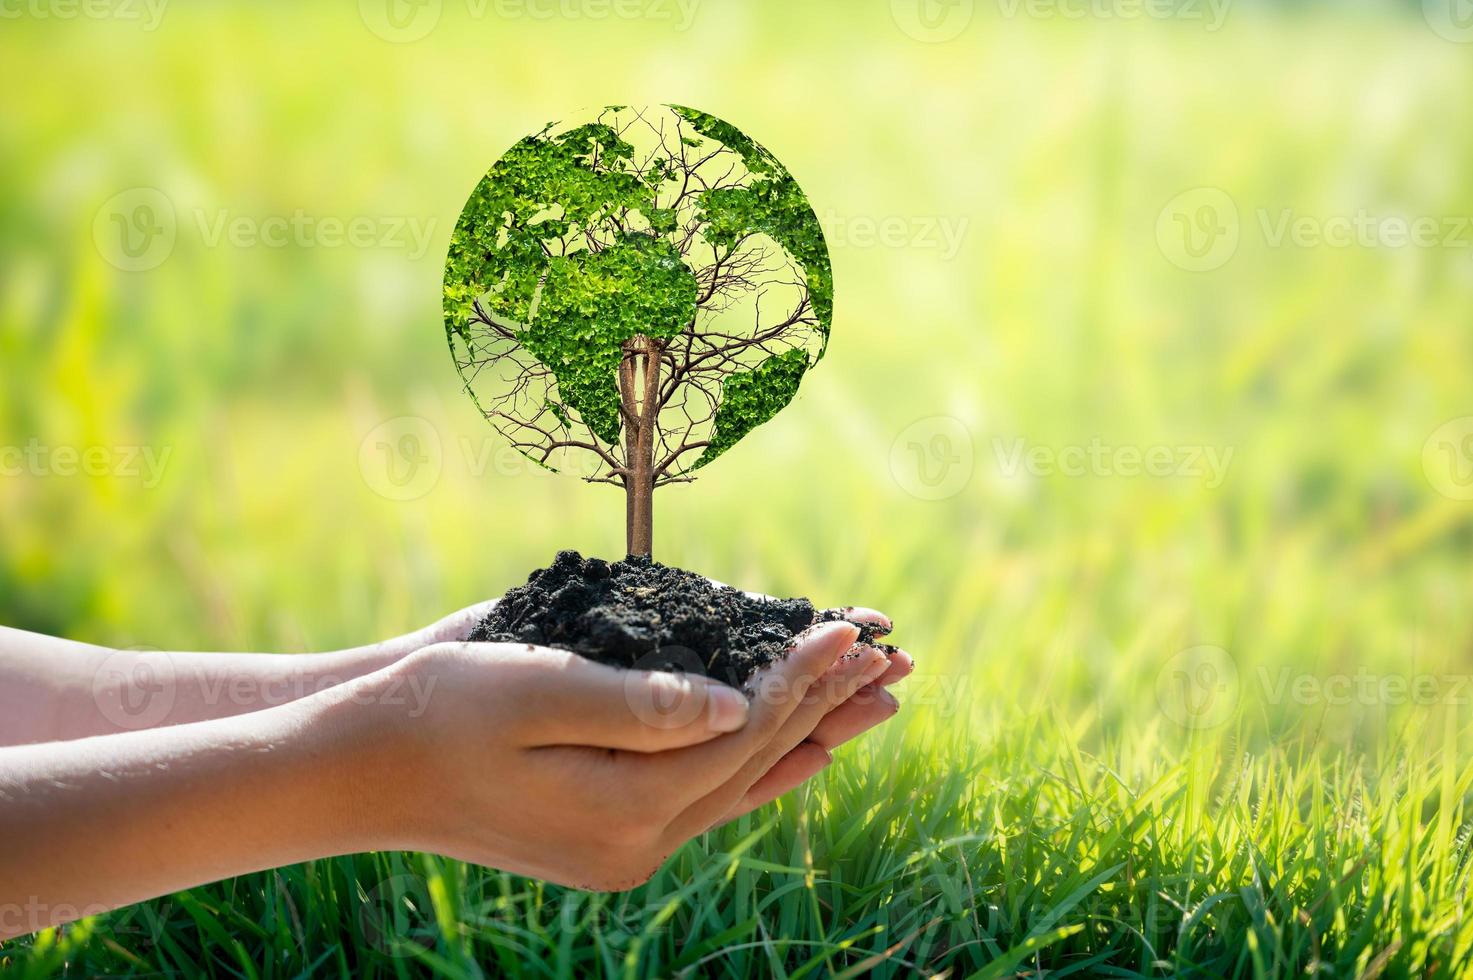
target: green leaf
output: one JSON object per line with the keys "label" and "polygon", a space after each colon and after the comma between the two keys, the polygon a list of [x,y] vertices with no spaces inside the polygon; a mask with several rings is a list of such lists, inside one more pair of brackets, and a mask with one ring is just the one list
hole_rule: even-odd
{"label": "green leaf", "polygon": [[733,374],[724,381],[711,440],[692,469],[699,469],[724,452],[757,426],[771,419],[792,400],[808,367],[807,353],[800,349],[794,349],[768,359],[752,371]]}
{"label": "green leaf", "polygon": [[671,243],[637,233],[600,252],[581,252],[551,260],[536,314],[521,336],[524,346],[553,371],[564,401],[575,409],[599,439],[611,444],[618,441],[620,423],[617,373],[625,342],[640,334],[656,339],[675,336],[691,323],[696,309],[696,281]]}

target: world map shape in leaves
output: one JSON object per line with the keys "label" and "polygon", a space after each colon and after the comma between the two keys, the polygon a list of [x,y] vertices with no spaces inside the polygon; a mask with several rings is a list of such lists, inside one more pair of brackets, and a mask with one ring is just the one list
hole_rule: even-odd
{"label": "world map shape in leaves", "polygon": [[619,369],[627,343],[644,337],[661,351],[654,461],[659,484],[686,479],[789,404],[804,376],[825,353],[833,310],[832,268],[819,220],[793,177],[771,153],[735,127],[709,114],[681,106],[612,107],[593,112],[586,121],[550,124],[512,146],[475,186],[453,231],[442,291],[445,328],[455,364],[478,407],[516,449],[541,466],[611,483],[625,462]]}

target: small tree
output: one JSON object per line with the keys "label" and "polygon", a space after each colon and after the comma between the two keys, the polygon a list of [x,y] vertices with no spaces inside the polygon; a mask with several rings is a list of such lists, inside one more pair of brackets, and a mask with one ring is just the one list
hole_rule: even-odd
{"label": "small tree", "polygon": [[452,235],[444,279],[444,323],[456,366],[477,406],[518,451],[542,466],[625,488],[628,552],[651,552],[653,490],[685,480],[790,403],[805,373],[825,352],[832,312],[832,270],[819,221],[793,177],[769,152],[731,125],[700,111],[676,106],[641,109],[615,106],[580,125],[550,125],[514,145],[475,186]]}

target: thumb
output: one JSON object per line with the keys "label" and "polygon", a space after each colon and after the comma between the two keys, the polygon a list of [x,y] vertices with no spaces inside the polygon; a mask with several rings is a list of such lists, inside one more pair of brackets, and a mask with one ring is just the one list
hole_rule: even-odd
{"label": "thumb", "polygon": [[568,654],[560,671],[541,677],[545,681],[535,693],[540,704],[535,742],[539,745],[579,745],[642,752],[656,752],[695,745],[746,726],[749,709],[747,698],[738,690],[699,675],[658,670],[617,669]]}
{"label": "thumb", "polygon": [[719,735],[739,730],[747,724],[750,704],[746,696],[734,688],[698,675],[660,671],[631,670],[625,672],[622,682],[625,704],[640,732],[632,738],[636,744],[620,746],[638,751],[660,751],[699,744]]}

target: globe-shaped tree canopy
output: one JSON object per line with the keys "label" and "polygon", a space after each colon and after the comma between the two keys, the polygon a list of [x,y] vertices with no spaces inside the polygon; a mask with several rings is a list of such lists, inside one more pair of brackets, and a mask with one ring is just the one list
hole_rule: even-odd
{"label": "globe-shaped tree canopy", "polygon": [[443,304],[446,332],[457,368],[479,409],[517,449],[540,465],[647,494],[655,487],[687,479],[789,403],[806,371],[825,353],[833,304],[831,265],[818,219],[792,176],[768,151],[730,124],[703,112],[679,106],[644,108],[613,106],[573,124],[553,123],[516,143],[492,166],[470,195],[453,233],[445,270]]}

